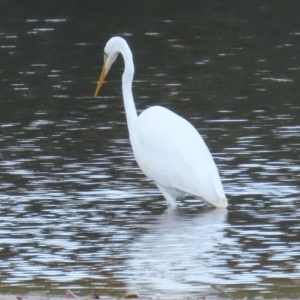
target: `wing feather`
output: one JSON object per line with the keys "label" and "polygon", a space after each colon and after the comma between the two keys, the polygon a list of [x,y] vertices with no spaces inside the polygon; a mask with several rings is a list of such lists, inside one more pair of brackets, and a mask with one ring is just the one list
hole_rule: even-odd
{"label": "wing feather", "polygon": [[195,128],[186,120],[169,110],[159,106],[154,106],[142,112],[138,119],[136,138],[131,140],[135,157],[141,169],[146,176],[163,186],[174,189],[203,198],[206,202],[214,202],[226,199],[218,172],[217,168],[210,152],[202,138]]}

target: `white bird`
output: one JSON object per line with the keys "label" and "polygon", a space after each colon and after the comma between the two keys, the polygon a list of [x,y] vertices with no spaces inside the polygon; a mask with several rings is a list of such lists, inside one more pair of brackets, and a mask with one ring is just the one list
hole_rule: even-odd
{"label": "white bird", "polygon": [[107,43],[104,50],[104,63],[102,71],[95,93],[95,97],[97,96],[107,73],[120,52],[124,58],[125,68],[122,78],[122,87],[123,97],[130,140],[135,158],[140,168],[147,177],[153,180],[167,201],[169,206],[173,207],[177,207],[176,198],[191,195],[202,200],[211,205],[220,208],[225,208],[228,204],[219,175],[217,168],[210,152],[202,138],[195,128],[185,119],[165,108],[160,106],[154,106],[144,110],[138,117],[132,93],[132,84],[134,73],[134,66],[132,53],[126,41],[120,37],[112,37]]}

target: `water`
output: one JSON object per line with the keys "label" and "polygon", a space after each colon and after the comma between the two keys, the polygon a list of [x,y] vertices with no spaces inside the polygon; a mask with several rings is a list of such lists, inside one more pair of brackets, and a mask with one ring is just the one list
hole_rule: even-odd
{"label": "water", "polygon": [[[0,59],[0,104],[0,158],[1,219],[0,232],[0,292],[48,291],[61,294],[66,287],[85,294],[93,290],[106,295],[121,295],[127,291],[164,296],[185,295],[223,296],[218,287],[235,297],[261,294],[267,297],[285,295],[299,295],[300,257],[299,147],[300,143],[299,58],[300,29],[298,23],[299,4],[292,2],[279,5],[264,0],[246,5],[234,0],[228,7],[221,1],[193,3],[188,7],[172,3],[142,5],[138,2],[102,5],[99,1],[65,7],[57,1],[29,6],[6,1],[1,4]],[[138,111],[155,104],[164,105],[190,120],[201,133],[215,158],[229,201],[228,210],[213,210],[192,199],[183,200],[176,211],[167,211],[165,201],[152,182],[142,175],[132,155],[121,96],[120,80],[123,64],[121,58],[114,65],[97,100],[93,95],[102,64],[103,47],[110,36],[119,34],[127,39],[134,53],[136,75],[133,88]]]}

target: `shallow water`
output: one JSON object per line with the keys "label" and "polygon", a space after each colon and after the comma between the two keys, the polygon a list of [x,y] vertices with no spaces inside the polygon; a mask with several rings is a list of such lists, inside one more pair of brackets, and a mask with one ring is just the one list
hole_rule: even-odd
{"label": "shallow water", "polygon": [[[59,1],[27,7],[20,5],[18,10],[9,2],[1,3],[0,57],[1,61],[0,120],[0,183],[1,217],[0,234],[0,292],[43,290],[59,293],[69,287],[76,291],[95,290],[101,294],[120,295],[127,291],[166,296],[186,295],[222,296],[217,286],[236,297],[261,294],[267,297],[285,295],[299,295],[300,261],[300,227],[299,156],[300,134],[299,74],[300,70],[299,51],[300,37],[296,4],[281,6],[262,1],[252,6],[233,1],[231,6],[224,6],[221,0],[200,6],[192,1],[190,7],[163,6],[143,7],[135,0],[131,6],[120,3],[120,11],[108,4],[104,9],[98,2],[64,8]],[[120,58],[113,67],[97,100],[93,95],[100,71],[104,44],[109,37],[116,34],[124,36],[131,46],[134,54],[136,73],[133,89],[139,111],[156,104],[165,106],[190,120],[201,133],[215,158],[230,203],[227,210],[209,209],[199,201],[187,199],[179,203],[179,210],[167,210],[165,201],[154,185],[138,169],[130,147],[120,88],[120,79],[123,66]]]}

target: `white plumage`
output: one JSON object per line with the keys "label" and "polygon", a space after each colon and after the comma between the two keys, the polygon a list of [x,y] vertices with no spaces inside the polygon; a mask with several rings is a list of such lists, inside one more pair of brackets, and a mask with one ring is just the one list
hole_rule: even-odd
{"label": "white plumage", "polygon": [[189,194],[201,199],[214,206],[222,208],[227,207],[228,203],[224,192],[217,168],[211,154],[202,138],[195,128],[185,119],[165,108],[158,106],[151,107],[142,112],[139,116],[137,114],[131,89],[134,72],[134,67],[131,50],[125,40],[119,37],[113,37],[108,41],[104,50],[104,64],[98,85],[95,92],[96,97],[105,77],[118,54],[121,53],[124,59],[125,69],[122,78],[122,83],[123,97],[130,139],[136,161],[145,175],[153,180],[166,199],[169,205],[173,207],[177,207],[176,198]]}

